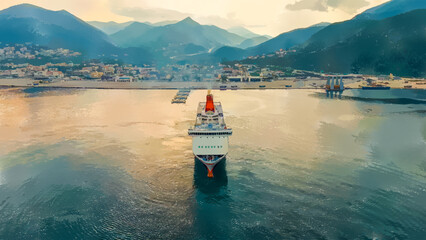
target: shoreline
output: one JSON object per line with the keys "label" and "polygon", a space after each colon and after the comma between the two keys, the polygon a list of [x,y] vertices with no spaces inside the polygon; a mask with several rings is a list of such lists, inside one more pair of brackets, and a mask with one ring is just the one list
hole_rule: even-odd
{"label": "shoreline", "polygon": [[[184,89],[201,90],[210,89],[228,91],[233,91],[241,89],[248,90],[282,89],[292,90],[293,89],[300,89],[323,90],[326,80],[318,79],[311,79],[301,80],[297,79],[291,80],[277,80],[269,82],[231,82],[226,83],[214,82],[177,82],[155,81],[133,82],[109,82],[84,80],[76,81],[67,81],[61,80],[50,83],[41,83],[35,86],[32,84],[36,81],[32,79],[0,79],[0,88],[34,88],[71,89],[110,89],[133,90],[171,90]],[[397,80],[395,81],[382,81],[390,83],[387,85],[393,89],[426,89],[426,80],[420,80],[417,81],[411,80],[411,84],[406,84],[408,80]],[[360,89],[362,85],[366,85],[366,82],[362,81],[350,80],[345,80],[345,86],[349,89]],[[413,86],[411,88],[403,88],[407,85]],[[420,84],[412,84],[414,82],[420,82]]]}

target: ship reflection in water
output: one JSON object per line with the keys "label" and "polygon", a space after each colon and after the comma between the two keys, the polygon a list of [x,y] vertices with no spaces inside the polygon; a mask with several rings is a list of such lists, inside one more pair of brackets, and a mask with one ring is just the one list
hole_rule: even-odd
{"label": "ship reflection in water", "polygon": [[194,194],[196,202],[193,207],[192,213],[195,217],[193,225],[194,227],[195,235],[194,239],[236,239],[232,237],[232,227],[236,224],[233,224],[232,220],[237,218],[233,214],[230,204],[233,200],[229,194],[228,183],[228,178],[226,168],[226,159],[224,159],[215,166],[214,173],[214,178],[210,178],[206,177],[207,169],[202,162],[195,158],[194,161],[194,186],[195,190]]}
{"label": "ship reflection in water", "polygon": [[199,191],[205,194],[215,194],[219,193],[224,189],[225,189],[228,183],[228,179],[226,169],[226,158],[217,164],[214,171],[215,175],[214,174],[214,179],[206,177],[208,171],[204,164],[196,158],[194,158],[194,187]]}
{"label": "ship reflection in water", "polygon": [[331,99],[335,98],[342,99],[343,91],[344,90],[340,91],[330,91],[326,90],[326,97]]}

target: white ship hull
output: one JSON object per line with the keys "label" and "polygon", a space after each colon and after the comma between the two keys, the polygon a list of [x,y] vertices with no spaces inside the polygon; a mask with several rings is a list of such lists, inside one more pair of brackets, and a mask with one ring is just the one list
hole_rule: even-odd
{"label": "white ship hull", "polygon": [[228,148],[229,140],[228,135],[193,135],[193,151],[194,155],[226,155],[228,152]]}
{"label": "white ship hull", "polygon": [[193,136],[193,152],[195,157],[199,160],[207,167],[209,171],[213,171],[214,167],[222,160],[227,156],[228,150],[229,140],[228,135],[203,135],[199,136]]}
{"label": "white ship hull", "polygon": [[212,172],[215,166],[227,156],[225,155],[193,155],[206,166],[209,172]]}

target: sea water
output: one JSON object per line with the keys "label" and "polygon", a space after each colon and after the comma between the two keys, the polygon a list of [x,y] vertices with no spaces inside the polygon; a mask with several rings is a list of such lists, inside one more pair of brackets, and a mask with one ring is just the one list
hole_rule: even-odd
{"label": "sea water", "polygon": [[213,91],[215,101],[222,102],[226,123],[235,132],[230,139],[229,155],[214,170],[215,177],[209,180],[205,167],[195,159],[192,153],[192,142],[186,131],[194,123],[198,102],[205,101],[206,91],[192,91],[186,104],[170,104],[177,91],[169,90],[69,90],[17,89],[0,89],[0,239],[425,239],[426,233],[426,90],[404,90],[402,96],[395,92],[365,93],[355,90],[347,90],[339,96],[331,96],[320,90],[261,90]]}

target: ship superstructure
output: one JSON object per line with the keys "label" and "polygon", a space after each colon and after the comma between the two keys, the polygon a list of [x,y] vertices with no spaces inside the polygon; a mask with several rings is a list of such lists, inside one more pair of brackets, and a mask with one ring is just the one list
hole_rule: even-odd
{"label": "ship superstructure", "polygon": [[213,96],[209,91],[206,102],[200,102],[198,106],[196,120],[193,128],[188,129],[188,133],[193,139],[193,152],[196,158],[202,162],[207,167],[208,173],[208,177],[213,177],[213,169],[219,162],[225,158],[228,152],[229,136],[232,136],[232,129],[227,128],[224,118],[221,103],[213,101]]}

